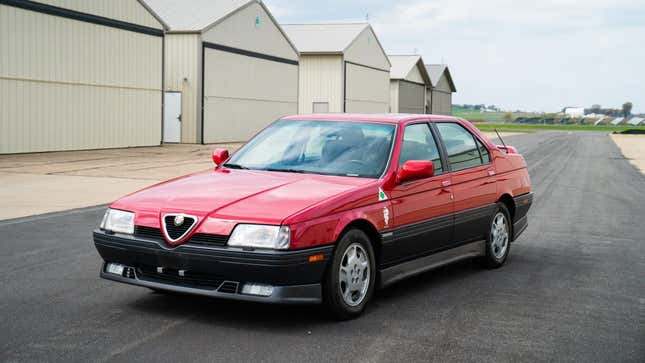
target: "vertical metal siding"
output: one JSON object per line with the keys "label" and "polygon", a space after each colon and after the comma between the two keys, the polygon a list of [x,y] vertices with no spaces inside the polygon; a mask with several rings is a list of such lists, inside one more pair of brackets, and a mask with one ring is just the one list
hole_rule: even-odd
{"label": "vertical metal siding", "polygon": [[346,112],[351,113],[384,113],[389,111],[390,105],[390,73],[349,63],[346,63]]}
{"label": "vertical metal siding", "polygon": [[434,88],[432,94],[433,114],[451,115],[451,100],[452,96],[450,86],[445,76],[442,75],[442,77]]}
{"label": "vertical metal siding", "polygon": [[59,7],[85,13],[123,21],[131,23],[150,27],[158,29],[162,29],[161,25],[154,17],[151,13],[136,0],[32,0],[32,1]]}
{"label": "vertical metal siding", "polygon": [[390,112],[394,113],[398,113],[399,111],[399,80],[391,80],[390,83]]}
{"label": "vertical metal siding", "polygon": [[[298,54],[290,44],[285,36],[280,30],[278,25],[273,22],[262,6],[257,3],[252,3],[237,12],[212,28],[203,33],[203,41],[217,44],[279,57],[298,61]],[[260,24],[256,24],[256,16],[259,23]]]}
{"label": "vertical metal siding", "polygon": [[298,75],[298,66],[206,48],[204,75],[204,143],[213,143],[245,141],[268,124],[283,116],[296,113],[298,106],[297,81]]}
{"label": "vertical metal siding", "polygon": [[387,56],[381,48],[374,33],[370,28],[366,28],[354,41],[346,50],[344,56],[346,61],[348,61],[373,67],[389,71],[391,67]]}
{"label": "vertical metal siding", "polygon": [[201,113],[201,65],[201,36],[198,34],[167,34],[165,38],[165,59],[164,63],[165,71],[165,91],[174,91],[182,93],[182,109],[181,142],[186,143],[195,143],[199,142],[198,126],[200,125]]}
{"label": "vertical metal siding", "polygon": [[302,114],[309,114],[313,112],[313,102],[329,102],[329,112],[343,112],[343,64],[342,57],[338,55],[302,55],[300,59],[299,85],[298,112]]}
{"label": "vertical metal siding", "polygon": [[0,5],[0,23],[2,27],[0,38],[0,98],[2,141],[0,145],[0,153],[8,153],[155,145],[159,144],[161,129],[161,62],[162,38],[83,22]]}
{"label": "vertical metal siding", "polygon": [[425,98],[425,86],[418,84],[405,81],[401,81],[399,84],[399,113],[424,114]]}

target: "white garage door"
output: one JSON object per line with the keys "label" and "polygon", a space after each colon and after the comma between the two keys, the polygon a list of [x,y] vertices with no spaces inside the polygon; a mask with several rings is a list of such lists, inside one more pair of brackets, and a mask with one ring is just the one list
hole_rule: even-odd
{"label": "white garage door", "polygon": [[425,112],[425,85],[423,85],[406,81],[400,81],[399,86],[399,113],[424,114]]}
{"label": "white garage door", "polygon": [[389,111],[390,83],[390,75],[388,71],[381,70],[352,63],[346,61],[345,66],[346,77],[345,90],[345,112],[350,113],[385,113]]}
{"label": "white garage door", "polygon": [[297,113],[297,103],[298,67],[296,62],[282,59],[265,59],[252,55],[238,54],[211,48],[204,48],[204,143],[215,143],[245,141],[268,124],[283,116]]}

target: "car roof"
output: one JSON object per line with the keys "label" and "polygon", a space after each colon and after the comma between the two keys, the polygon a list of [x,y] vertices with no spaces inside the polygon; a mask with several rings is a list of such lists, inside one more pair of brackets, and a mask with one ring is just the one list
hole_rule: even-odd
{"label": "car roof", "polygon": [[281,118],[283,120],[300,120],[305,121],[309,120],[332,121],[345,121],[368,122],[381,122],[397,124],[401,124],[409,121],[422,119],[432,121],[460,120],[459,118],[441,115],[419,114],[399,114],[395,113],[381,114],[364,114],[342,113],[324,113],[322,114],[292,115]]}

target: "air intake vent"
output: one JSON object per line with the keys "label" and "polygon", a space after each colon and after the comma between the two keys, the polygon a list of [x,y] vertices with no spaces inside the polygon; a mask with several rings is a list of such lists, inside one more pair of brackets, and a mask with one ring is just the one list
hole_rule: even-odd
{"label": "air intake vent", "polygon": [[163,222],[165,231],[170,240],[173,242],[180,240],[186,235],[190,232],[197,222],[197,218],[196,217],[180,214],[168,214],[164,216]]}
{"label": "air intake vent", "polygon": [[160,229],[152,227],[140,226],[135,226],[135,237],[157,241],[164,241],[164,238]]}
{"label": "air intake vent", "polygon": [[217,291],[223,293],[229,293],[233,294],[237,293],[239,282],[225,281],[218,289]]}
{"label": "air intake vent", "polygon": [[198,245],[203,246],[225,246],[229,238],[229,235],[222,235],[208,234],[196,233],[188,240],[188,244]]}

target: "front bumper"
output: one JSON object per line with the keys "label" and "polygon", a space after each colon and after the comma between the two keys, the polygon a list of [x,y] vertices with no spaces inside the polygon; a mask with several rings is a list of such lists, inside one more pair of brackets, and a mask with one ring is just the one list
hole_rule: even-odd
{"label": "front bumper", "polygon": [[[106,279],[149,288],[230,299],[272,303],[313,304],[320,303],[322,299],[321,283],[327,263],[331,258],[333,251],[333,245],[290,251],[255,250],[251,251],[230,247],[209,247],[186,245],[170,248],[161,242],[124,235],[115,235],[96,230],[93,235],[95,245],[104,262],[100,276]],[[242,294],[242,288],[245,283],[259,283],[273,286],[273,291],[270,296],[263,296]],[[126,266],[123,274],[117,275],[106,271],[106,263],[116,263]],[[325,257],[321,261],[309,262],[309,256],[321,254]]]}

